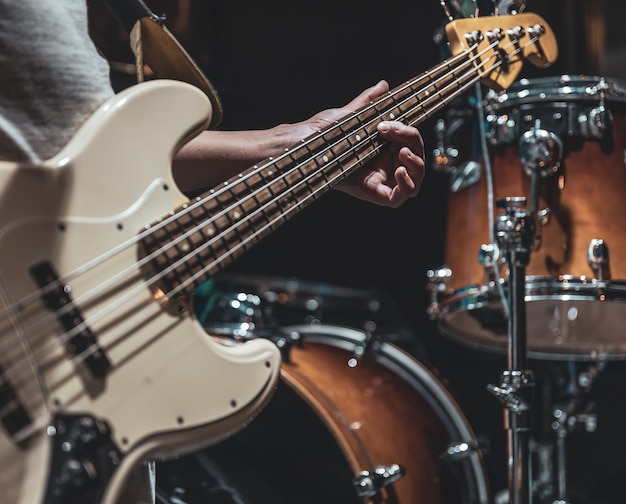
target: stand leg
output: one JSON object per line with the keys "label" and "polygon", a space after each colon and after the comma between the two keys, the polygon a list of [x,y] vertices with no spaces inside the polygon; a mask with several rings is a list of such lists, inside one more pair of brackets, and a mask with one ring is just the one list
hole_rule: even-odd
{"label": "stand leg", "polygon": [[509,315],[508,328],[509,336],[507,358],[508,369],[503,372],[500,386],[488,385],[488,389],[503,403],[507,441],[509,504],[529,504],[532,500],[530,473],[530,421],[531,391],[534,386],[532,373],[526,369],[526,314],[525,291],[526,269],[535,238],[533,214],[523,209],[527,199],[521,197],[498,200],[497,207],[505,209],[505,213],[498,216],[495,225],[495,234],[509,266]]}

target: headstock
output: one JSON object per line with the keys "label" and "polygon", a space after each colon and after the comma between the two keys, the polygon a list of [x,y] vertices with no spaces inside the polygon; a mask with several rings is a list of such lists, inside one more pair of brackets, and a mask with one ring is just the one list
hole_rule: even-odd
{"label": "headstock", "polygon": [[470,51],[471,55],[475,57],[475,65],[481,69],[481,82],[498,91],[506,89],[514,82],[520,71],[526,58],[537,67],[547,67],[555,61],[558,55],[558,47],[552,28],[539,16],[530,12],[514,15],[488,16],[453,20],[446,25],[445,29],[452,54],[456,55]]}

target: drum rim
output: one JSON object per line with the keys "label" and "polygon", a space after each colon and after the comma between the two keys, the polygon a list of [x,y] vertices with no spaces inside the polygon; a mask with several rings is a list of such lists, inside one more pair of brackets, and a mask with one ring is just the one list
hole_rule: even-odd
{"label": "drum rim", "polygon": [[[601,291],[604,297],[603,302],[626,302],[626,281],[601,280],[582,276],[566,275],[554,276],[526,275],[526,301],[554,300],[562,296],[574,300],[598,300],[598,296],[591,296],[590,293]],[[477,308],[500,301],[500,294],[495,283],[487,284],[471,284],[460,287],[444,295],[443,299],[439,300],[440,315],[445,315],[451,311],[455,311],[459,309],[468,309],[466,303],[468,298],[474,298],[470,309]],[[508,282],[503,279],[500,284],[506,288]],[[617,294],[623,293],[623,300],[617,299]]]}
{"label": "drum rim", "polygon": [[[468,442],[478,446],[478,441],[472,428],[455,398],[438,377],[421,362],[394,344],[383,341],[375,341],[377,353],[370,355],[380,364],[395,373],[417,391],[421,393],[423,398],[433,410],[451,437],[458,436],[460,442]],[[352,352],[358,344],[366,344],[369,338],[368,333],[358,329],[330,324],[309,325],[300,324],[283,327],[284,330],[298,333],[303,341],[322,342],[328,344],[332,342],[336,347]],[[471,450],[470,454],[471,486],[476,504],[490,504],[490,490],[482,450]]]}
{"label": "drum rim", "polygon": [[565,101],[600,102],[600,94],[587,91],[603,79],[609,88],[604,93],[606,102],[626,102],[626,79],[612,78],[599,76],[573,75],[564,74],[559,76],[532,78],[523,78],[513,83],[507,90],[500,93],[490,93],[486,100],[486,106],[489,111],[496,111],[500,109],[505,109],[522,104]]}
{"label": "drum rim", "polygon": [[[611,303],[626,303],[626,281],[604,281],[592,278],[570,275],[550,276],[528,275],[526,279],[526,302],[549,301],[575,301]],[[473,349],[488,350],[500,353],[506,350],[506,346],[490,345],[488,343],[458,336],[449,327],[451,317],[487,307],[497,308],[502,306],[500,293],[495,284],[486,285],[472,284],[455,290],[439,302],[438,326],[445,335],[456,341],[461,341]],[[626,355],[624,352],[609,352],[595,353],[588,351],[544,351],[528,349],[528,356],[532,358],[558,360],[581,360],[596,361],[623,360]],[[506,280],[501,280],[505,289],[507,285]],[[605,298],[600,300],[598,296],[600,292]],[[554,291],[546,294],[545,289]],[[617,294],[623,294],[618,300]],[[545,290],[542,294],[539,289]]]}

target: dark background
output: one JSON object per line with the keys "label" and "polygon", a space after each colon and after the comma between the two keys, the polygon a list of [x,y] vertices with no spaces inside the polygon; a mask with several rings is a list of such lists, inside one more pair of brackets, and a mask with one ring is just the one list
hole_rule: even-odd
{"label": "dark background", "polygon": [[[445,20],[438,0],[370,2],[366,0],[320,0],[226,1],[200,0],[191,2],[148,2],[156,13],[167,13],[168,24],[209,76],[223,100],[224,116],[221,128],[227,130],[266,128],[280,123],[302,120],[323,109],[343,105],[360,91],[384,78],[394,87],[440,62],[446,51],[433,37]],[[420,357],[440,373],[441,379],[452,392],[480,438],[486,442],[488,475],[494,494],[505,488],[506,456],[503,439],[502,412],[499,402],[485,391],[486,383],[496,383],[505,365],[505,356],[474,351],[445,339],[427,316],[426,271],[445,263],[445,231],[447,223],[447,177],[432,170],[433,119],[419,126],[426,144],[427,173],[420,194],[398,209],[380,208],[333,191],[308,208],[231,266],[230,271],[302,279],[320,283],[381,291],[392,299],[415,336],[408,349],[427,348]],[[525,64],[521,76],[546,77],[564,74],[602,75],[614,79],[626,78],[625,3],[614,0],[529,0],[527,10],[542,15],[555,31],[560,51],[559,60],[549,69],[537,69]],[[623,502],[626,492],[620,489],[626,472],[620,402],[625,402],[623,374],[620,363],[613,363],[599,375],[594,393],[598,406],[598,432],[572,435],[568,477],[579,502]],[[541,388],[550,388],[563,372],[562,363],[532,362]],[[549,424],[550,404],[535,413],[537,437],[554,443]],[[191,22],[187,26],[180,18],[180,10],[192,8]],[[483,3],[482,14],[490,13],[490,2]],[[124,59],[123,51],[113,57]]]}

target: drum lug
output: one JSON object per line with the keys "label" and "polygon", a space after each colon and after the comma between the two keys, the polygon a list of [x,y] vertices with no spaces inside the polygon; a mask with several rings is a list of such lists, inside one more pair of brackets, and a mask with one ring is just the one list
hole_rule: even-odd
{"label": "drum lug", "polygon": [[450,179],[449,183],[451,192],[455,193],[475,184],[480,180],[481,174],[481,167],[479,163],[475,161],[466,161],[457,166],[453,163],[459,158],[459,150],[452,146],[446,144],[446,124],[443,119],[439,119],[436,124],[434,130],[436,137],[436,146],[433,150],[433,168],[437,171],[450,175]]}
{"label": "drum lug", "polygon": [[585,138],[602,140],[611,136],[612,132],[612,116],[610,112],[605,106],[605,95],[609,87],[604,78],[601,78],[599,83],[592,88],[588,88],[587,93],[592,96],[599,95],[600,99],[599,105],[590,110],[587,114],[582,113],[579,117],[579,121],[581,125],[581,133]]}
{"label": "drum lug", "polygon": [[499,247],[495,244],[481,244],[478,254],[478,262],[484,269],[485,284],[490,284],[497,281],[499,277],[500,266],[506,263],[505,257],[501,255]]}
{"label": "drum lug", "polygon": [[453,173],[457,168],[452,164],[459,156],[459,149],[445,145],[446,129],[446,123],[444,119],[440,119],[435,123],[434,131],[436,138],[436,146],[433,150],[433,169],[445,173]]}
{"label": "drum lug", "polygon": [[480,450],[479,446],[475,443],[470,443],[466,441],[451,443],[447,446],[445,454],[442,455],[442,458],[447,461],[459,461],[465,459],[474,453]]}
{"label": "drum lug", "polygon": [[353,483],[359,497],[372,497],[378,494],[382,488],[400,479],[405,474],[405,470],[400,464],[393,464],[388,466],[379,466],[372,472],[366,470],[362,471],[353,479]]}
{"label": "drum lug", "polygon": [[588,264],[596,276],[596,278],[602,281],[610,279],[609,256],[609,250],[607,244],[601,239],[595,238],[590,241],[587,251],[587,260]]}
{"label": "drum lug", "polygon": [[275,333],[271,333],[266,337],[272,341],[277,347],[281,353],[282,361],[285,363],[291,363],[290,355],[291,351],[294,345],[298,346],[302,346],[302,341],[300,333],[296,331],[286,331],[282,330]]}
{"label": "drum lug", "polygon": [[440,267],[440,268],[428,270],[427,275],[428,281],[427,288],[430,292],[430,303],[427,309],[427,313],[431,319],[437,318],[440,312],[440,305],[439,300],[441,295],[448,290],[448,283],[452,273],[451,269],[444,266]]}

